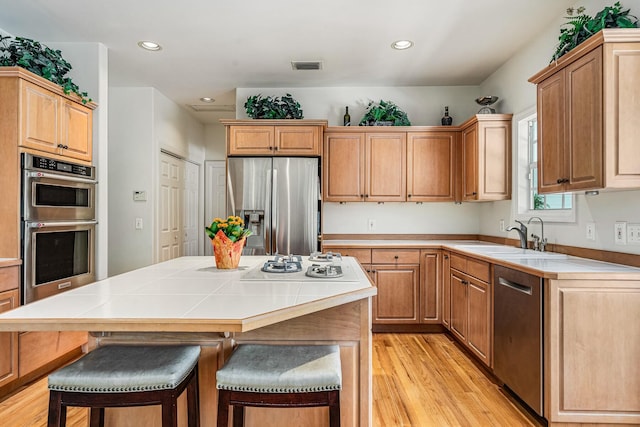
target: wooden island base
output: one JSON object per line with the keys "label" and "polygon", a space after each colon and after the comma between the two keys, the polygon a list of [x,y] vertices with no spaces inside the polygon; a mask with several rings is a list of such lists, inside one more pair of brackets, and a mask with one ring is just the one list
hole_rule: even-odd
{"label": "wooden island base", "polygon": [[[202,347],[199,373],[201,426],[216,426],[217,396],[215,373],[229,356],[235,343],[256,342],[275,344],[340,344],[343,381],[343,388],[341,392],[341,425],[345,427],[370,426],[372,417],[371,364],[372,357],[371,316],[370,297],[339,306],[288,320],[247,332],[226,334],[220,333],[131,332],[91,333],[90,345],[95,346],[118,343],[171,344],[179,343],[198,344]],[[328,426],[328,408],[280,409],[246,408],[246,427],[279,427],[287,425]],[[107,409],[105,425],[121,427],[148,427],[160,425],[160,406]],[[181,396],[179,403],[180,425],[186,425],[186,396]]]}

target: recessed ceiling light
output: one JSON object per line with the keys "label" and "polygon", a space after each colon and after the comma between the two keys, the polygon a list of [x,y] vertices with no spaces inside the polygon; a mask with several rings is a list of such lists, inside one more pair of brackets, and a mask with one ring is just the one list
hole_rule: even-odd
{"label": "recessed ceiling light", "polygon": [[409,48],[413,46],[413,42],[409,40],[400,40],[393,42],[391,46],[393,49],[400,50],[404,50]]}
{"label": "recessed ceiling light", "polygon": [[153,51],[158,51],[162,49],[162,47],[158,44],[154,42],[150,41],[139,41],[138,44],[140,47],[146,50]]}
{"label": "recessed ceiling light", "polygon": [[211,97],[202,97],[201,96],[200,101],[207,103],[211,103],[215,102],[215,99]]}

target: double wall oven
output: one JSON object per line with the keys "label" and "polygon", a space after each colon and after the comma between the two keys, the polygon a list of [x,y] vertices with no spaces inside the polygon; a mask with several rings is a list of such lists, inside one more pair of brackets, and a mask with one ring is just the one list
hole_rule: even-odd
{"label": "double wall oven", "polygon": [[35,301],[54,294],[90,283],[95,280],[95,241],[96,213],[95,205],[96,193],[95,167],[87,166],[23,153],[21,158],[22,166],[22,191],[21,196],[23,276],[22,281],[22,300],[23,304]]}

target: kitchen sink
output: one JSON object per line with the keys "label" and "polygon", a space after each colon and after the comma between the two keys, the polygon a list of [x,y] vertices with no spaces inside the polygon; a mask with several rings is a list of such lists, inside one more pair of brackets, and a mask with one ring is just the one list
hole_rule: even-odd
{"label": "kitchen sink", "polygon": [[457,245],[461,249],[476,252],[480,254],[491,256],[498,258],[506,258],[513,259],[511,258],[524,259],[566,259],[568,256],[564,254],[549,252],[542,252],[508,246],[488,245]]}

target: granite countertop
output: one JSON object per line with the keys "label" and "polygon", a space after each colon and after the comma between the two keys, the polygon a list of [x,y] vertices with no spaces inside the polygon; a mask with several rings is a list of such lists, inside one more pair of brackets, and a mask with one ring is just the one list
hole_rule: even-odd
{"label": "granite countertop", "polygon": [[504,245],[481,241],[455,240],[325,240],[322,244],[338,251],[342,247],[382,248],[386,247],[403,248],[441,248],[482,259],[488,262],[501,265],[550,279],[598,279],[605,278],[609,279],[640,280],[640,268],[549,252],[541,252]]}
{"label": "granite countertop", "polygon": [[[0,315],[0,331],[15,330],[24,331],[37,330],[130,331],[175,332],[243,332],[370,297],[377,293],[368,277],[354,258],[346,257],[342,260],[343,268],[351,273],[341,278],[317,279],[309,278],[300,273],[293,275],[272,274],[268,280],[250,275],[271,257],[242,256],[238,270],[217,270],[212,256],[199,257],[184,257],[153,265],[109,278],[16,308]],[[304,268],[311,263],[305,259]]]}

